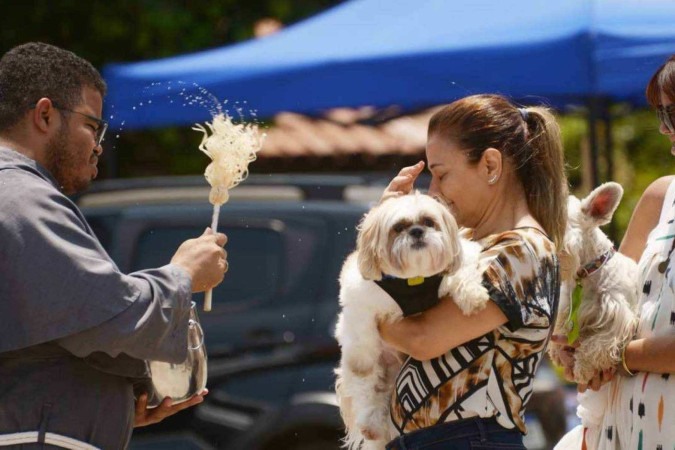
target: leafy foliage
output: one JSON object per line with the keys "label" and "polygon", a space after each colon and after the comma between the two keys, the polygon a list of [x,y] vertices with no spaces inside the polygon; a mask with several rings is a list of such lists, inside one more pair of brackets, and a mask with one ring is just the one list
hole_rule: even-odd
{"label": "leafy foliage", "polygon": [[[624,196],[611,225],[607,230],[618,244],[625,231],[633,211],[645,189],[656,179],[673,173],[673,156],[670,152],[672,144],[657,131],[659,124],[654,112],[643,109],[631,110],[627,105],[615,105],[611,108],[612,120],[611,128],[612,144],[612,155],[614,163],[612,174],[608,174],[606,149],[601,149],[599,161],[600,182],[613,180],[621,184],[624,189]],[[588,152],[588,120],[584,111],[564,115],[559,118],[561,124],[568,166],[568,173],[573,193],[579,196],[585,196],[592,188],[583,171],[588,171],[588,163],[583,154]],[[601,126],[598,134],[604,134],[604,130]]]}
{"label": "leafy foliage", "polygon": [[71,50],[90,61],[99,68],[104,64],[117,61],[130,61],[159,58],[220,46],[253,37],[253,24],[262,17],[273,17],[285,24],[290,24],[335,4],[338,0],[172,0],[127,0],[83,2],[79,0],[37,0],[25,2],[11,0],[3,3],[3,12],[0,18],[0,40],[3,52],[16,45],[29,41],[43,41]]}

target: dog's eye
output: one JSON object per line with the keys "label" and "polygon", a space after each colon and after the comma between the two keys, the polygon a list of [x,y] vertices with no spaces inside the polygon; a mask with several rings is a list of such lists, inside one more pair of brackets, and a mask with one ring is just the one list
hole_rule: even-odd
{"label": "dog's eye", "polygon": [[394,225],[393,230],[394,232],[399,233],[403,232],[405,229],[405,224],[403,223],[398,223]]}
{"label": "dog's eye", "polygon": [[422,225],[431,228],[435,227],[436,224],[434,220],[428,217],[426,217],[422,219]]}

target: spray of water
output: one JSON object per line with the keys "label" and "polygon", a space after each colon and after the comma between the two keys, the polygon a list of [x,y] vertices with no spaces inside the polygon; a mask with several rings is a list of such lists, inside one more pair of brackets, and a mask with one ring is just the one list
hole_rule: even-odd
{"label": "spray of water", "polygon": [[[256,111],[247,109],[245,100],[241,105],[237,102],[232,105],[237,121],[233,119],[225,109],[228,100],[222,102],[213,94],[196,83],[188,83],[181,81],[168,81],[166,82],[153,82],[144,88],[144,101],[139,101],[131,110],[136,111],[155,106],[152,99],[159,99],[165,95],[170,104],[180,104],[184,107],[200,107],[206,109],[212,118],[203,125],[195,123],[194,130],[202,132],[204,136],[198,148],[212,160],[205,170],[205,177],[211,188],[208,201],[214,206],[211,229],[216,233],[220,208],[229,198],[229,190],[236,186],[247,177],[249,164],[256,159],[257,152],[261,149],[266,134],[259,132]],[[207,291],[205,298],[204,311],[211,311],[212,291]],[[119,134],[123,129],[126,121],[122,121],[115,138],[119,139]],[[245,118],[246,114],[251,117],[253,123],[246,123]],[[115,116],[111,113],[110,117],[111,121]]]}

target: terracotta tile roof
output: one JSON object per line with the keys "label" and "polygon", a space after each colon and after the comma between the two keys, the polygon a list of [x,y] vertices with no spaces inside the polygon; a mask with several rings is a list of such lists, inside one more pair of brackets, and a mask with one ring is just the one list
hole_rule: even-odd
{"label": "terracotta tile roof", "polygon": [[429,109],[416,114],[395,117],[385,120],[377,117],[379,113],[373,108],[366,107],[357,109],[341,108],[328,111],[323,117],[315,118],[289,112],[285,112],[277,115],[272,126],[265,131],[267,135],[263,147],[258,156],[262,158],[327,157],[366,155],[375,157],[393,155],[410,155],[423,153],[426,140],[427,126],[429,119],[436,109]]}

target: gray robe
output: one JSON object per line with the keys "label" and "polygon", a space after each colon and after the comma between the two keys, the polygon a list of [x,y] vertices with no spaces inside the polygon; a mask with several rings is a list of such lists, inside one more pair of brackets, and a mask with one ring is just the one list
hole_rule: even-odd
{"label": "gray robe", "polygon": [[171,265],[126,275],[121,273],[102,247],[76,205],[60,192],[54,179],[46,170],[34,161],[6,148],[0,148],[0,435],[22,432],[54,433],[83,441],[104,449],[126,448],[133,426],[133,384],[147,379],[145,359],[179,363],[185,359],[187,352],[187,334],[191,295],[191,281],[184,269]]}

